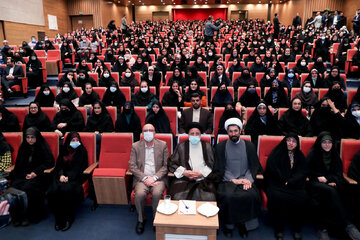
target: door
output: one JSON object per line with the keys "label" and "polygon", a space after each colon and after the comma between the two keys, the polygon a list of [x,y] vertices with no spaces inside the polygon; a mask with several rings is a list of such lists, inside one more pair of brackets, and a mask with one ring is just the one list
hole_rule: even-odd
{"label": "door", "polygon": [[93,16],[91,15],[81,15],[77,16],[71,16],[71,18],[72,30],[81,29],[82,27],[86,29],[91,29],[92,26],[93,28]]}
{"label": "door", "polygon": [[160,21],[169,20],[169,12],[167,11],[163,11],[159,12],[153,12],[152,15],[152,21]]}

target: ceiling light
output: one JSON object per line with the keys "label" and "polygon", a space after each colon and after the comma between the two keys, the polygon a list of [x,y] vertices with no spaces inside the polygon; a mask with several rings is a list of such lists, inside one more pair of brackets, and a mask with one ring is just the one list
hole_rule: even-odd
{"label": "ceiling light", "polygon": [[261,1],[259,1],[259,4],[261,4]]}
{"label": "ceiling light", "polygon": [[134,3],[131,4],[134,6]]}

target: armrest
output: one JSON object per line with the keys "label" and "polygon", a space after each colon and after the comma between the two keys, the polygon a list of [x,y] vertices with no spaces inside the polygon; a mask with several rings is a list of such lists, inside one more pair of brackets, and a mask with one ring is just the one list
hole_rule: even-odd
{"label": "armrest", "polygon": [[133,175],[131,171],[128,169],[126,172],[126,176],[132,176]]}
{"label": "armrest", "polygon": [[10,173],[14,170],[15,166],[16,165],[12,165],[12,166],[4,170],[4,172],[9,173]]}
{"label": "armrest", "polygon": [[261,174],[257,174],[256,177],[256,179],[261,180],[265,179],[263,178],[265,177]]}
{"label": "armrest", "polygon": [[51,171],[53,171],[55,167],[50,168],[45,170],[44,171],[45,174],[49,174],[53,172]]}
{"label": "armrest", "polygon": [[23,77],[21,80],[22,82],[21,86],[22,84],[22,92],[25,94],[27,94],[28,82],[28,78],[27,77]]}
{"label": "armrest", "polygon": [[356,185],[357,183],[358,182],[354,180],[349,177],[348,177],[346,173],[343,173],[343,175],[345,179],[349,184]]}
{"label": "armrest", "polygon": [[83,171],[83,174],[91,174],[98,165],[98,163],[96,162],[92,164],[88,167],[88,168]]}

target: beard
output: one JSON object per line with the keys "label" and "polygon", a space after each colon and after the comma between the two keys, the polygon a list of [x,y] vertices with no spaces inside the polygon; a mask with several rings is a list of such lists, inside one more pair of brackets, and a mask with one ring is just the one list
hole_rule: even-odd
{"label": "beard", "polygon": [[239,141],[240,137],[241,136],[233,136],[229,138],[231,139],[230,140],[235,143]]}

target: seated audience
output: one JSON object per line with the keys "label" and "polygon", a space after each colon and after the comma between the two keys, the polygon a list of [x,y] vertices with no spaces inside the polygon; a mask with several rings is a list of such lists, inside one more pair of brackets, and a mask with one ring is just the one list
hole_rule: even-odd
{"label": "seated audience", "polygon": [[12,155],[11,155],[14,150],[6,141],[6,140],[2,132],[0,132],[0,173],[1,173],[10,167],[11,167],[12,163]]}
{"label": "seated audience", "polygon": [[86,82],[85,87],[83,94],[80,96],[79,101],[79,107],[85,107],[91,109],[92,105],[97,101],[101,99],[100,98],[98,94],[93,89],[93,85],[92,87],[91,83],[87,83]]}
{"label": "seated audience", "polygon": [[140,119],[134,110],[134,105],[130,102],[125,102],[123,106],[123,109],[121,113],[122,114],[118,114],[118,117],[115,123],[115,131],[118,132],[129,132],[133,133],[133,142],[137,142],[140,138],[141,131],[141,124]]}
{"label": "seated audience", "polygon": [[79,106],[79,97],[75,90],[70,82],[65,82],[63,85],[62,89],[61,87],[61,92],[56,96],[54,105],[55,107],[59,107],[61,101],[65,99],[69,100],[70,101],[74,104],[75,108]]}
{"label": "seated audience", "polygon": [[150,110],[147,115],[145,121],[146,124],[150,124],[155,127],[155,132],[158,133],[172,133],[170,126],[170,122],[168,117],[162,106],[159,101],[156,100],[152,102]]}
{"label": "seated audience", "polygon": [[155,99],[156,101],[156,96],[151,92],[146,81],[141,81],[140,86],[140,91],[136,92],[132,100],[135,106],[151,106],[152,103]]}
{"label": "seated audience", "polygon": [[48,85],[44,84],[43,84],[40,89],[38,93],[35,98],[34,102],[38,102],[41,107],[53,107],[55,102],[55,97],[53,93],[50,89]]}
{"label": "seated audience", "polygon": [[113,121],[105,105],[101,101],[97,100],[93,103],[93,109],[91,114],[87,120],[86,127],[86,131],[89,132],[94,132],[97,134],[105,132],[113,132],[114,130],[114,126]]}
{"label": "seated audience", "polygon": [[212,108],[217,107],[225,107],[225,104],[228,102],[233,102],[233,98],[231,94],[227,88],[227,85],[223,82],[224,83],[220,83],[212,99],[212,100],[211,104]]}
{"label": "seated audience", "polygon": [[172,85],[169,90],[170,91],[165,92],[165,93],[162,99],[162,105],[165,106],[171,106],[178,107],[179,110],[179,108],[184,106],[184,101],[183,96],[181,92],[181,89],[179,89],[179,84],[177,81],[173,81]]}
{"label": "seated audience", "polygon": [[23,131],[25,131],[30,127],[35,127],[41,132],[47,132],[51,131],[50,123],[51,125],[51,123],[47,115],[41,110],[41,106],[36,102],[31,102],[29,105],[29,113],[25,116],[23,124]]}

